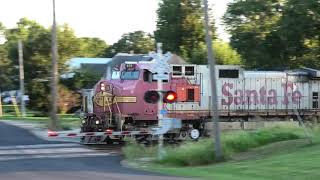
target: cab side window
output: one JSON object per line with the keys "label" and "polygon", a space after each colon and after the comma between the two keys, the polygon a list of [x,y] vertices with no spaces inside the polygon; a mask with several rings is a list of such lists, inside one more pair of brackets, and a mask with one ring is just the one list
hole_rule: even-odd
{"label": "cab side window", "polygon": [[144,71],[143,69],[143,78],[144,82],[152,82],[152,73],[149,71],[145,69]]}

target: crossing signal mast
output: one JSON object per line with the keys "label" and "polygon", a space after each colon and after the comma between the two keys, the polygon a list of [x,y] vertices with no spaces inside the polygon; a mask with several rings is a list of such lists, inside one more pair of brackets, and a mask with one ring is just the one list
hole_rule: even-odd
{"label": "crossing signal mast", "polygon": [[[165,102],[160,100],[160,99],[167,100],[174,100],[176,96],[167,93],[163,95],[162,93],[163,91],[163,80],[168,80],[169,78],[170,67],[167,61],[171,58],[172,54],[168,52],[164,56],[162,53],[162,43],[157,43],[157,53],[153,53],[149,55],[154,58],[156,62],[154,63],[153,72],[153,79],[157,80],[157,91],[159,92],[153,93],[155,92],[150,92],[151,98],[154,103],[158,103],[158,125],[160,129],[163,125],[163,121],[165,117],[165,113],[166,111],[163,107],[163,102]],[[162,160],[164,152],[163,149],[163,134],[159,135],[159,141],[158,158]]]}

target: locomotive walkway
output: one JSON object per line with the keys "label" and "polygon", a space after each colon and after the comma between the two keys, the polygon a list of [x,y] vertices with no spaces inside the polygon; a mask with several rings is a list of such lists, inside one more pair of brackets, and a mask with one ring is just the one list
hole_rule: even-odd
{"label": "locomotive walkway", "polygon": [[114,148],[101,149],[89,148],[75,143],[71,143],[51,141],[46,141],[35,136],[26,129],[21,128],[4,123],[0,121],[0,179],[7,180],[29,180],[27,179],[34,180],[88,180],[115,179],[120,180],[127,179],[136,180],[134,179],[145,180],[149,179],[158,180],[163,180],[167,179],[178,180],[182,178],[163,176],[142,171],[127,168],[120,166],[121,157],[119,151]]}

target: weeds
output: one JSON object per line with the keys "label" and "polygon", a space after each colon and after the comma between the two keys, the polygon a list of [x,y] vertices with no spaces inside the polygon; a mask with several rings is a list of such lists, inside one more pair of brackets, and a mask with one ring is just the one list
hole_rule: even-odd
{"label": "weeds", "polygon": [[[252,148],[258,147],[275,142],[298,139],[304,138],[304,134],[302,129],[298,128],[290,127],[274,127],[272,128],[265,128],[254,131],[243,131],[231,132],[222,134],[222,144],[224,155],[224,159],[228,159],[232,154],[247,151]],[[178,166],[187,166],[204,165],[209,164],[215,162],[214,149],[214,144],[213,139],[203,139],[196,142],[186,142],[178,146],[173,147],[169,146],[165,148],[166,153],[163,159],[159,160],[156,160],[156,162],[162,164],[166,164]],[[130,142],[124,149],[124,153],[128,159],[131,159],[145,157],[152,157],[156,159],[157,146],[148,147],[135,143]]]}

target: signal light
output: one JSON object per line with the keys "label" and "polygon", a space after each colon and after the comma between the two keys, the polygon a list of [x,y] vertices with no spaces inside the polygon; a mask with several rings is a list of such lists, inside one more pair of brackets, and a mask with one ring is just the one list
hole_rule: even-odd
{"label": "signal light", "polygon": [[153,104],[155,104],[159,101],[160,97],[159,93],[156,91],[147,91],[144,96],[144,98],[145,102]]}
{"label": "signal light", "polygon": [[174,103],[177,99],[177,93],[173,91],[169,91],[165,93],[163,100],[165,103]]}
{"label": "signal light", "polygon": [[[160,99],[160,94],[156,91],[147,91],[144,96],[144,98],[145,102],[149,103],[154,104],[158,103]],[[177,93],[173,91],[166,91],[168,92],[163,92],[163,102],[166,103],[174,103],[177,99]]]}

